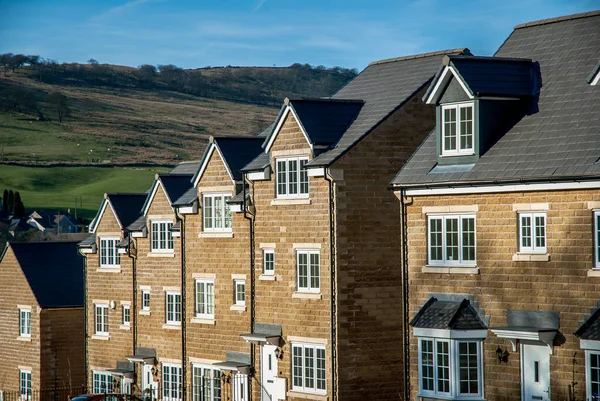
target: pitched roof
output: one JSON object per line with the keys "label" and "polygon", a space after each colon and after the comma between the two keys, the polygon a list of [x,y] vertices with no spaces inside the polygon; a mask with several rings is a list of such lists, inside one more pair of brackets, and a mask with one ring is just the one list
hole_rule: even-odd
{"label": "pitched roof", "polygon": [[172,204],[178,199],[192,187],[191,178],[192,180],[192,175],[172,175],[159,175],[159,178],[162,183],[167,194]]}
{"label": "pitched roof", "polygon": [[13,243],[9,245],[14,253],[25,276],[41,308],[80,307],[84,305],[84,279],[83,268],[84,264],[83,257],[78,251],[77,242],[32,242],[28,243]]}
{"label": "pitched roof", "polygon": [[118,218],[124,228],[128,226],[140,216],[143,205],[148,195],[144,194],[121,193],[106,193]]}
{"label": "pitched roof", "polygon": [[269,165],[270,161],[269,156],[270,155],[264,152],[261,152],[261,153],[245,166],[241,169],[244,172],[262,170]]}
{"label": "pitched roof", "polygon": [[443,171],[438,174],[435,168],[438,160],[435,131],[430,134],[392,182],[397,185],[408,186],[431,185],[437,183],[441,185],[488,183],[507,181],[566,179],[574,177],[598,177],[600,173],[600,118],[600,87],[589,85],[585,80],[598,61],[598,50],[600,46],[600,11],[584,15],[572,16],[518,26],[495,54],[500,57],[529,58],[540,65],[542,84],[537,105],[538,110],[522,118],[466,171]]}
{"label": "pitched roof", "polygon": [[435,297],[431,297],[424,305],[410,322],[413,327],[420,328],[445,329],[456,330],[473,330],[486,329],[487,325],[480,317],[478,313],[467,298],[461,301],[449,300],[439,300]]}
{"label": "pitched roof", "polygon": [[170,175],[194,175],[200,166],[200,161],[187,161],[185,162],[181,162],[168,173]]}
{"label": "pitched roof", "polygon": [[242,179],[242,168],[256,157],[262,150],[261,146],[263,139],[259,137],[215,137],[214,140],[220,150],[225,162],[228,166],[235,181]]}
{"label": "pitched roof", "polygon": [[198,197],[198,192],[196,187],[190,187],[189,189],[176,200],[173,203],[174,206],[184,206],[192,204]]}
{"label": "pitched roof", "polygon": [[315,166],[321,166],[330,165],[349,150],[364,137],[426,85],[430,82],[439,67],[443,55],[452,54],[470,54],[468,49],[461,48],[410,56],[381,61],[372,63],[353,80],[334,95],[332,99],[360,99],[364,101],[364,105],[350,126],[344,133],[333,149],[323,153],[312,160],[308,165]]}

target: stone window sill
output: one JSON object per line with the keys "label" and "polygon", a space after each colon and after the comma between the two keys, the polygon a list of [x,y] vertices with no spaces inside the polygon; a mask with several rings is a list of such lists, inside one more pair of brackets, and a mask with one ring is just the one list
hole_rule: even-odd
{"label": "stone window sill", "polygon": [[309,198],[293,198],[289,199],[287,198],[284,198],[280,199],[273,199],[270,204],[272,206],[298,205],[307,205],[311,204],[311,199]]}
{"label": "stone window sill", "polygon": [[259,280],[262,281],[277,281],[276,276],[274,275],[268,275],[262,274],[259,276]]}
{"label": "stone window sill", "polygon": [[190,322],[196,324],[215,325],[215,319],[194,317],[196,318],[192,318]]}
{"label": "stone window sill", "polygon": [[173,252],[150,252],[146,255],[149,257],[160,258],[173,258],[175,257],[175,253]]}
{"label": "stone window sill", "polygon": [[26,337],[27,336],[21,336],[17,337],[17,339],[18,341],[31,342],[32,340],[30,336]]}
{"label": "stone window sill", "polygon": [[110,340],[110,336],[106,335],[92,335],[91,339],[98,340],[108,341]]}
{"label": "stone window sill", "polygon": [[592,270],[588,270],[587,272],[587,276],[590,277],[600,277],[600,269],[594,269]]}
{"label": "stone window sill", "polygon": [[512,256],[512,261],[518,261],[537,262],[541,262],[550,261],[550,255],[546,253],[547,254],[529,254],[517,253]]}
{"label": "stone window sill", "polygon": [[200,238],[233,238],[234,236],[233,232],[200,232],[198,236]]}
{"label": "stone window sill", "polygon": [[175,324],[163,324],[162,327],[163,329],[174,330],[181,330],[181,325]]}
{"label": "stone window sill", "polygon": [[303,393],[295,391],[288,391],[286,395],[291,398],[295,398],[311,400],[318,401],[328,401],[328,396],[324,395],[313,394],[307,393]]}
{"label": "stone window sill", "polygon": [[247,309],[245,305],[231,305],[230,308],[230,310],[234,311],[245,312]]}
{"label": "stone window sill", "polygon": [[121,325],[120,324],[119,329],[129,331],[131,330],[131,326],[129,325]]}
{"label": "stone window sill", "polygon": [[119,267],[98,267],[96,270],[96,272],[105,273],[121,273],[121,268]]}
{"label": "stone window sill", "polygon": [[292,294],[292,298],[297,299],[307,299],[318,300],[322,299],[322,295],[319,293],[309,293],[299,292],[295,292]]}
{"label": "stone window sill", "polygon": [[139,315],[150,316],[151,314],[150,310],[140,310],[139,313]]}
{"label": "stone window sill", "polygon": [[454,274],[480,274],[479,267],[469,267],[451,266],[453,267],[447,266],[428,266],[430,265],[422,267],[422,273],[431,273]]}

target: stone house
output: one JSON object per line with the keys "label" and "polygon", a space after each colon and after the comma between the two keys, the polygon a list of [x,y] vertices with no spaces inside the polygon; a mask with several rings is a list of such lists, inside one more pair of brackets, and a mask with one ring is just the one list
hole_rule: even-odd
{"label": "stone house", "polygon": [[0,255],[0,361],[0,399],[38,397],[42,394],[53,395],[39,391],[59,387],[67,388],[66,395],[76,396],[84,384],[84,343],[85,339],[84,286],[84,262],[77,250],[77,242],[8,243]]}
{"label": "stone house", "polygon": [[398,268],[401,246],[399,235],[394,235],[400,215],[396,200],[387,189],[389,182],[435,125],[435,108],[421,100],[444,55],[470,54],[465,48],[418,55],[372,63],[350,83],[329,99],[286,99],[277,119],[265,134],[262,152],[244,168],[250,205],[244,213],[251,220],[252,246],[250,281],[251,330],[241,336],[252,345],[253,372],[252,395],[255,400],[334,400],[397,399],[403,394],[403,316],[400,312],[403,302],[402,277]]}
{"label": "stone house", "polygon": [[598,297],[600,255],[600,90],[599,82],[600,11],[522,24],[516,27],[493,57],[450,55],[444,58],[439,70],[423,98],[427,104],[436,106],[436,127],[391,183],[401,205],[402,271],[406,299],[405,321],[410,322],[403,340],[411,343],[404,363],[410,385],[405,399],[516,400],[596,400],[600,394],[600,347]]}

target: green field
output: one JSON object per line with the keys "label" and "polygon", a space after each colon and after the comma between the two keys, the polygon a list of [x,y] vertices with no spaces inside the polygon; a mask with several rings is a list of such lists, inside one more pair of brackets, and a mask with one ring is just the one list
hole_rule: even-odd
{"label": "green field", "polygon": [[168,171],[169,167],[145,168],[98,167],[25,167],[5,165],[0,165],[0,195],[4,189],[11,189],[19,192],[27,210],[38,209],[71,209],[71,214],[75,215],[75,211],[77,207],[77,216],[92,219],[96,213],[105,192],[144,192],[150,188],[156,173]]}

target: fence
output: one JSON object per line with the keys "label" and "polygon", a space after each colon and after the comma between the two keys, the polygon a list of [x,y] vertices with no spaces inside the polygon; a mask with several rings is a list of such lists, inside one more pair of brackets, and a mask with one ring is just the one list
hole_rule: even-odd
{"label": "fence", "polygon": [[5,401],[67,401],[81,394],[86,394],[86,386],[74,386],[72,387],[55,388],[45,389],[34,389],[26,391],[7,391],[2,391],[2,400]]}

